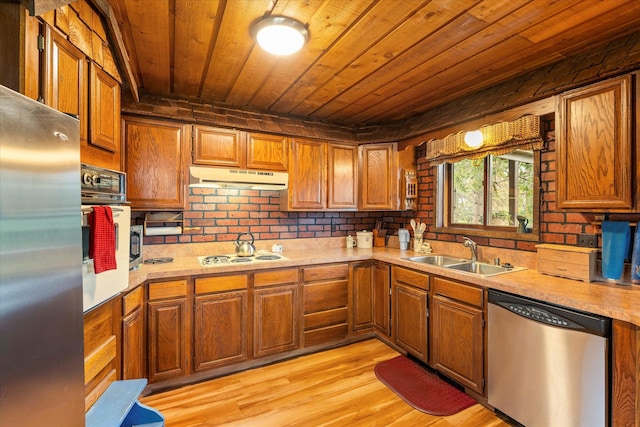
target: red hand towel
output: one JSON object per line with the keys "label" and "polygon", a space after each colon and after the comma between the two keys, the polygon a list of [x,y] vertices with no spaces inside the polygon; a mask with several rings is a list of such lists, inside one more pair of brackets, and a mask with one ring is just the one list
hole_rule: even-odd
{"label": "red hand towel", "polygon": [[116,259],[115,230],[112,211],[110,207],[106,206],[93,206],[93,212],[89,213],[90,239],[89,255],[94,261],[94,269],[96,274],[117,268]]}

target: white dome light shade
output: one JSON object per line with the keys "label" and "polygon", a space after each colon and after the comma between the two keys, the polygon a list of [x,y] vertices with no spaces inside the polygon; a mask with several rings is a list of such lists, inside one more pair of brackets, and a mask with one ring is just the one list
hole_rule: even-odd
{"label": "white dome light shade", "polygon": [[308,39],[309,34],[308,31],[302,23],[294,19],[280,16],[270,16],[259,21],[255,24],[254,31],[255,37],[259,45],[266,51],[272,54],[283,56],[292,54],[301,49]]}
{"label": "white dome light shade", "polygon": [[483,135],[481,131],[477,130],[475,131],[469,131],[465,133],[464,138],[465,143],[471,148],[477,148],[483,145]]}

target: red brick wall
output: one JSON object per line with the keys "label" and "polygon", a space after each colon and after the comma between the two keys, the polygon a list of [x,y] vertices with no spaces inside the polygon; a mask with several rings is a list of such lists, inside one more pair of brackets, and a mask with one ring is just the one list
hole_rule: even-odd
{"label": "red brick wall", "polygon": [[237,239],[239,233],[251,232],[256,240],[278,240],[299,238],[332,237],[355,235],[356,231],[373,228],[377,219],[381,219],[382,212],[281,212],[279,205],[279,191],[271,191],[191,188],[188,200],[188,208],[184,210],[185,227],[197,229],[185,231],[184,235],[174,236],[157,236],[145,237],[145,244],[164,243],[186,243],[232,241]]}

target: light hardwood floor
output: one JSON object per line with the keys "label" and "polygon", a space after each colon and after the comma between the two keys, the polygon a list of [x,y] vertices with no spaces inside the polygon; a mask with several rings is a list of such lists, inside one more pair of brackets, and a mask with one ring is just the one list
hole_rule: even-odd
{"label": "light hardwood floor", "polygon": [[310,355],[145,397],[140,401],[159,410],[166,416],[166,427],[210,426],[251,426],[270,427],[293,426],[424,426],[448,427],[453,426],[510,426],[481,405],[477,404],[457,414],[446,417],[430,416],[414,409],[376,379],[374,368],[376,363],[397,356],[397,352],[377,339],[362,342]]}

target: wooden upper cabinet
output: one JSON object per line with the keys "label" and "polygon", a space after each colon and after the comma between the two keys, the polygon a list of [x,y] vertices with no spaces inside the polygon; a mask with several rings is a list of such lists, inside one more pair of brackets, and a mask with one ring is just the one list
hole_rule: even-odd
{"label": "wooden upper cabinet", "polygon": [[283,136],[272,135],[252,133],[248,133],[246,145],[246,167],[249,169],[255,169],[277,171],[287,171],[288,159],[288,138]]}
{"label": "wooden upper cabinet", "polygon": [[240,131],[226,129],[222,129],[196,125],[193,128],[194,135],[193,160],[193,164],[225,167],[232,168],[244,168],[244,146]]}
{"label": "wooden upper cabinet", "polygon": [[125,147],[125,171],[127,175],[127,195],[133,209],[142,210],[148,209],[163,210],[182,210],[185,206],[188,155],[190,146],[190,132],[191,126],[177,123],[155,120],[130,117],[123,117],[122,124],[122,130]]}
{"label": "wooden upper cabinet", "polygon": [[295,138],[291,143],[289,167],[289,188],[281,198],[281,209],[286,210],[357,210],[357,147],[314,140],[308,140]]}
{"label": "wooden upper cabinet", "polygon": [[326,191],[326,180],[325,176],[326,170],[326,142],[300,139],[295,138],[291,144],[291,165],[289,173],[288,206],[282,206],[287,203],[287,197],[281,196],[281,203],[281,207],[293,209],[307,210],[314,209],[321,210],[325,207]]}
{"label": "wooden upper cabinet", "polygon": [[80,121],[80,141],[87,141],[87,113],[88,79],[87,62],[84,54],[74,46],[62,35],[45,25],[46,53],[44,83],[45,104],[59,111],[78,116]]}
{"label": "wooden upper cabinet", "polygon": [[385,143],[383,144],[377,144],[363,145],[359,147],[360,177],[360,204],[359,206],[361,210],[393,210],[398,209],[399,205],[398,194],[397,187],[398,189],[399,176],[397,168],[397,143]]}
{"label": "wooden upper cabinet", "polygon": [[557,116],[557,200],[558,208],[596,211],[628,211],[634,208],[633,170],[638,166],[633,164],[632,103],[632,76],[628,75],[605,81],[563,94],[558,97]]}
{"label": "wooden upper cabinet", "polygon": [[357,146],[334,144],[330,143],[327,147],[327,155],[328,159],[327,168],[327,209],[348,209],[353,210],[357,209],[357,192],[358,150]]}
{"label": "wooden upper cabinet", "polygon": [[120,87],[118,82],[95,64],[91,62],[90,67],[90,144],[112,152],[117,152],[120,148]]}
{"label": "wooden upper cabinet", "polygon": [[196,125],[193,128],[194,135],[193,164],[231,168],[279,171],[286,171],[288,160],[288,138],[282,136],[243,132],[231,129],[225,129]]}
{"label": "wooden upper cabinet", "polygon": [[62,35],[47,25],[43,25],[46,39],[43,83],[43,91],[46,104],[62,112],[78,116],[80,123],[80,153],[82,162],[110,169],[121,170],[120,127],[120,83],[94,63],[89,61],[85,55]]}

